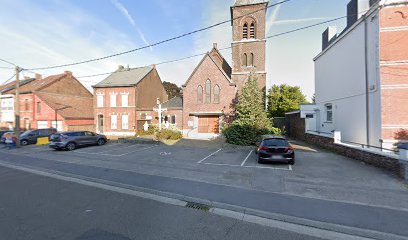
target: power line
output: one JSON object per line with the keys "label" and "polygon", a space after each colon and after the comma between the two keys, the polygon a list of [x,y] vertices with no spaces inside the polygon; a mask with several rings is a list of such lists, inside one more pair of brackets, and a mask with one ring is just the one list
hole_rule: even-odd
{"label": "power line", "polygon": [[15,66],[17,65],[13,63],[4,59],[1,59],[0,57],[0,61],[1,61],[8,64]]}
{"label": "power line", "polygon": [[52,66],[44,67],[32,68],[28,70],[42,70],[58,68],[71,66],[78,65],[86,63],[98,61],[118,56],[127,54],[145,49],[149,48],[166,43],[172,41],[207,30],[224,24],[232,21],[255,13],[261,11],[262,11],[288,2],[292,0],[283,0],[283,1],[270,5],[264,8],[262,8],[256,11],[237,17],[220,22],[206,27],[189,32],[181,35],[164,40],[152,44],[122,52],[102,57],[86,60],[72,63]]}
{"label": "power line", "polygon": [[[321,22],[314,24],[291,30],[268,36],[264,39],[268,39],[281,36],[300,31],[314,27],[322,25],[328,23],[340,20],[345,18],[348,16],[341,16],[343,17],[339,17]],[[197,54],[182,58],[178,59],[170,60],[162,62],[155,64],[156,66],[180,61],[184,60],[189,59],[207,54],[208,53],[199,53],[201,54]],[[105,73],[76,77],[79,78],[86,78],[111,74],[115,72],[107,72],[109,73]],[[230,49],[233,47],[226,47],[224,48],[219,49],[220,51]]]}
{"label": "power line", "polygon": [[11,67],[4,67],[0,66],[0,69],[15,69]]}
{"label": "power line", "polygon": [[4,82],[1,84],[4,85],[10,82],[16,75],[17,74],[14,74]]}

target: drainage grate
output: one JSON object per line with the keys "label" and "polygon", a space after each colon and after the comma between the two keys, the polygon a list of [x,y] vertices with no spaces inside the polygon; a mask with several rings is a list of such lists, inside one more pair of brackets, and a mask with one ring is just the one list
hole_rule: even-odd
{"label": "drainage grate", "polygon": [[187,202],[185,206],[185,207],[194,209],[204,211],[209,211],[211,207],[208,205],[192,202]]}

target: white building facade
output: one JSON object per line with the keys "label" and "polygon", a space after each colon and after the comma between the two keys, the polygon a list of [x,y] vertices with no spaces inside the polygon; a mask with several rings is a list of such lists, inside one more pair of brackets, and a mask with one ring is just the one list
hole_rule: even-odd
{"label": "white building facade", "polygon": [[315,65],[316,104],[301,106],[302,117],[306,118],[306,130],[320,134],[332,134],[336,131],[341,133],[341,139],[346,142],[388,148],[392,148],[395,143],[399,141],[398,137],[400,132],[408,131],[408,1],[394,0],[383,1],[353,0],[348,4],[348,27],[338,35],[334,27],[329,27],[323,35],[323,51],[314,59]]}

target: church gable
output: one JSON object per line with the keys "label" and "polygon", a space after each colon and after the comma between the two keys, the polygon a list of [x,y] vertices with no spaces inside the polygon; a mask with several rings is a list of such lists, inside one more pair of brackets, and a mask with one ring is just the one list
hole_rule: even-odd
{"label": "church gable", "polygon": [[193,78],[201,78],[203,77],[212,78],[216,76],[221,79],[228,82],[229,84],[233,85],[233,82],[231,80],[231,68],[229,65],[219,52],[214,48],[211,52],[206,54],[201,61],[194,70],[191,75],[183,86],[184,88],[190,83]]}

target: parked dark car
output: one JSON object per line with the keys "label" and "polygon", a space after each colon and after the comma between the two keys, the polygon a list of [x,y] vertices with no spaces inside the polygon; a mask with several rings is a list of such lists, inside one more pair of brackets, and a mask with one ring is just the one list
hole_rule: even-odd
{"label": "parked dark car", "polygon": [[263,136],[261,141],[257,150],[258,158],[258,163],[275,162],[284,162],[293,165],[295,164],[295,153],[293,148],[285,138],[280,136]]}
{"label": "parked dark car", "polygon": [[57,150],[61,149],[65,149],[71,151],[75,149],[80,146],[98,145],[99,146],[104,145],[107,141],[106,135],[97,134],[92,132],[86,131],[77,131],[75,132],[65,132],[53,134],[50,138],[50,142],[49,147]]}
{"label": "parked dark car", "polygon": [[23,146],[30,144],[36,144],[38,138],[48,137],[48,138],[53,134],[57,132],[58,131],[54,128],[50,128],[46,129],[40,129],[27,131],[21,134],[20,137],[20,144]]}

